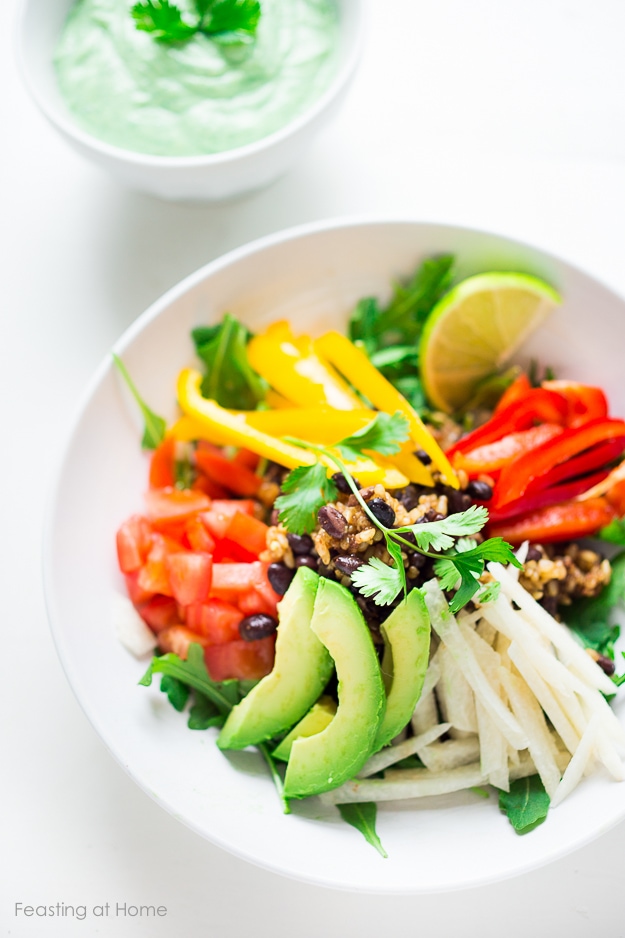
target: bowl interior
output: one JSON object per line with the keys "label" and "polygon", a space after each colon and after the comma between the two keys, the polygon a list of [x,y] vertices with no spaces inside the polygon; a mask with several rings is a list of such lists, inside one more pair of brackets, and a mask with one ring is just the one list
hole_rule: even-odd
{"label": "bowl interior", "polygon": [[[150,796],[200,834],[248,860],[298,879],[348,889],[387,893],[429,892],[485,883],[533,868],[583,844],[625,815],[625,787],[599,777],[588,780],[531,835],[519,838],[499,812],[493,796],[486,801],[470,793],[380,807],[377,829],[390,858],[383,861],[332,808],[322,808],[314,798],[295,805],[291,816],[282,816],[271,782],[254,751],[222,755],[214,745],[215,731],[192,732],[156,689],[136,686],[147,664],[134,660],[115,640],[110,615],[112,596],[125,588],[115,564],[114,538],[116,527],[127,515],[141,509],[141,495],[146,486],[147,460],[139,449],[140,429],[136,414],[109,362],[104,362],[94,379],[72,428],[51,500],[44,549],[46,598],[57,646],[70,683],[91,722],[117,759]],[[177,370],[194,359],[188,330],[194,325],[213,322],[227,309],[256,329],[277,317],[289,317],[298,331],[342,327],[357,298],[368,295],[388,296],[391,281],[410,274],[421,257],[444,251],[456,252],[461,275],[492,269],[527,271],[546,278],[563,293],[565,303],[523,349],[520,360],[534,356],[561,375],[599,383],[608,393],[614,414],[625,413],[619,348],[625,335],[624,302],[578,269],[530,247],[492,235],[450,227],[404,222],[376,222],[313,228],[271,238],[235,252],[190,277],[147,311],[116,345],[143,396],[154,409],[172,418]]]}
{"label": "bowl interior", "polygon": [[169,165],[209,165],[222,162],[233,154],[243,156],[268,147],[274,142],[281,139],[321,110],[332,100],[351,78],[357,63],[364,25],[363,20],[363,0],[336,0],[340,21],[340,28],[337,53],[338,65],[334,78],[327,89],[306,111],[272,134],[237,150],[203,156],[189,157],[157,156],[129,151],[103,142],[81,128],[68,108],[60,92],[53,63],[54,53],[67,16],[75,0],[22,0],[21,17],[18,32],[18,55],[26,84],[41,110],[58,127],[81,143],[122,160],[139,161],[162,167]]}

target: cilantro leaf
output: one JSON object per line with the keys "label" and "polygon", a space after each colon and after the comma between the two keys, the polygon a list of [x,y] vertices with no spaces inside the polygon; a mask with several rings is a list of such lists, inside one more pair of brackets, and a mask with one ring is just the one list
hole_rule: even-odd
{"label": "cilantro leaf", "polygon": [[517,833],[522,834],[526,833],[543,823],[547,815],[550,803],[550,799],[539,776],[534,775],[527,778],[517,779],[511,783],[509,792],[499,791],[499,807],[506,815]]}
{"label": "cilantro leaf", "polygon": [[478,594],[476,598],[482,604],[493,602],[498,598],[501,590],[501,584],[497,581],[492,581],[486,585]]}
{"label": "cilantro leaf", "polygon": [[261,14],[260,3],[256,0],[214,0],[209,5],[205,4],[209,16],[208,21],[203,20],[200,30],[217,41],[224,41],[228,43],[249,41],[255,34]]}
{"label": "cilantro leaf", "polygon": [[311,466],[297,467],[288,474],[281,485],[284,493],[275,500],[275,507],[279,513],[279,520],[289,532],[296,534],[310,533],[316,527],[318,510],[327,503],[335,500],[339,494],[335,484],[327,475],[327,470],[322,463],[318,462]]}
{"label": "cilantro leaf", "polygon": [[403,567],[386,565],[380,558],[374,556],[370,558],[368,562],[356,570],[351,576],[352,584],[366,597],[373,597],[375,603],[381,606],[390,604],[402,590],[404,586]]}
{"label": "cilantro leaf", "polygon": [[141,397],[125,366],[121,360],[115,353],[111,353],[115,364],[142,413],[144,421],[144,431],[141,443],[143,449],[156,449],[163,440],[166,432],[166,421],[151,410]]}
{"label": "cilantro leaf", "polygon": [[[435,573],[439,578],[442,590],[454,589],[460,579],[460,585],[450,602],[450,611],[455,614],[467,604],[478,592],[481,586],[479,579],[483,572],[486,560],[498,560],[503,563],[511,563],[518,568],[522,566],[516,558],[510,545],[501,538],[492,538],[471,549],[441,557],[434,564]],[[499,584],[488,584],[477,597],[482,604],[497,599]]]}
{"label": "cilantro leaf", "polygon": [[408,420],[400,411],[392,415],[382,412],[377,413],[374,419],[359,431],[335,444],[335,446],[346,460],[356,460],[362,456],[364,450],[368,450],[376,452],[382,455],[391,455],[400,451],[400,443],[409,438],[409,427]]}
{"label": "cilantro leaf", "polygon": [[184,41],[192,37],[198,30],[197,25],[190,25],[183,20],[181,10],[167,0],[143,0],[134,5],[130,11],[138,30],[152,33],[154,38],[160,42],[169,42]]}
{"label": "cilantro leaf", "polygon": [[437,551],[449,549],[453,545],[455,536],[464,536],[476,533],[484,526],[488,519],[488,511],[482,506],[471,505],[466,511],[453,514],[439,521],[429,522],[398,529],[400,531],[410,531],[414,536],[417,546],[422,550],[431,549]]}
{"label": "cilantro leaf", "polygon": [[202,360],[206,368],[201,390],[204,397],[216,400],[220,406],[238,410],[254,410],[265,397],[267,385],[250,366],[247,355],[247,345],[251,335],[245,326],[230,314],[226,313],[220,325],[213,327],[200,327],[192,330],[192,336],[198,357]]}
{"label": "cilantro leaf", "polygon": [[376,825],[377,805],[372,802],[365,802],[361,803],[354,803],[338,804],[337,807],[343,819],[352,826],[362,833],[368,843],[372,845],[385,859],[388,856],[381,843],[376,831]]}

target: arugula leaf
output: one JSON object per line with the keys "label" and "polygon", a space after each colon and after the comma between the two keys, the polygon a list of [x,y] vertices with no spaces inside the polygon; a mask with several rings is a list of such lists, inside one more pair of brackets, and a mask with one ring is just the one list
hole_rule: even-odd
{"label": "arugula leaf", "polygon": [[166,694],[171,704],[177,711],[181,712],[186,705],[189,698],[190,692],[189,686],[183,683],[178,679],[168,674],[164,673],[161,677],[160,690]]}
{"label": "arugula leaf", "polygon": [[600,530],[597,536],[598,538],[607,542],[619,545],[625,545],[625,518],[616,518],[608,525]]}
{"label": "arugula leaf", "polygon": [[[577,636],[585,646],[593,649],[604,656],[614,660],[614,645],[620,634],[619,626],[611,623],[611,613],[614,608],[625,603],[625,553],[622,553],[612,561],[612,575],[609,583],[597,597],[577,599],[570,606],[562,608],[562,615],[566,624]],[[615,683],[619,682],[617,677]]]}
{"label": "arugula leaf", "polygon": [[366,597],[373,597],[375,603],[381,606],[390,604],[404,587],[403,566],[390,566],[374,555],[351,575],[352,584]]}
{"label": "arugula leaf", "polygon": [[222,714],[211,700],[199,691],[194,691],[194,703],[189,711],[188,728],[195,730],[204,730],[212,726],[222,726],[225,721],[225,716]]}
{"label": "arugula leaf", "polygon": [[232,314],[226,313],[220,325],[216,327],[202,327],[192,330],[192,338],[195,344],[197,354],[206,366],[206,370],[201,389],[203,396],[217,401],[221,406],[238,410],[254,410],[266,397],[267,385],[250,366],[247,356],[247,344],[252,334]]}
{"label": "arugula leaf", "polygon": [[186,23],[179,8],[167,0],[144,0],[132,6],[131,13],[138,30],[152,33],[155,39],[160,42],[168,42],[183,41],[192,37],[197,31],[197,26]]}
{"label": "arugula leaf", "polygon": [[226,715],[232,708],[233,704],[229,698],[229,691],[224,692],[222,685],[212,681],[206,669],[204,658],[204,652],[202,646],[196,643],[190,643],[186,661],[172,652],[153,658],[145,674],[138,683],[143,686],[151,686],[153,674],[160,673],[184,683],[205,695],[215,706],[220,713]]}
{"label": "arugula leaf", "polygon": [[524,834],[543,823],[547,815],[550,803],[550,799],[539,776],[534,775],[527,778],[519,779],[511,783],[509,792],[499,791],[499,807],[506,815],[517,833]]}
{"label": "arugula leaf", "polygon": [[422,550],[432,549],[436,551],[449,549],[453,545],[455,536],[464,536],[476,533],[483,528],[488,519],[488,511],[482,506],[471,505],[466,511],[453,514],[439,521],[423,523],[397,529],[399,531],[410,531],[414,536],[417,546]]}
{"label": "arugula leaf", "polygon": [[144,421],[144,431],[141,443],[142,448],[151,450],[156,448],[164,439],[167,425],[165,420],[151,410],[141,397],[125,366],[121,360],[115,353],[111,353],[115,364],[142,413]]}
{"label": "arugula leaf", "polygon": [[339,491],[332,479],[328,478],[325,466],[318,462],[311,466],[297,467],[288,474],[282,484],[283,494],[277,497],[273,506],[279,511],[279,520],[290,533],[301,534],[312,532],[316,526],[318,510],[324,505],[336,499]]}
{"label": "arugula leaf", "polygon": [[384,849],[378,836],[376,830],[377,804],[370,802],[364,802],[360,803],[349,803],[337,805],[339,812],[344,820],[363,834],[368,843],[372,845],[384,858],[388,858],[388,855]]}
{"label": "arugula leaf", "polygon": [[400,451],[400,443],[409,438],[409,428],[408,419],[398,410],[393,416],[383,412],[378,412],[373,420],[359,431],[335,444],[335,448],[339,450],[344,458],[348,460],[357,460],[367,450],[376,452],[382,455],[391,455]]}

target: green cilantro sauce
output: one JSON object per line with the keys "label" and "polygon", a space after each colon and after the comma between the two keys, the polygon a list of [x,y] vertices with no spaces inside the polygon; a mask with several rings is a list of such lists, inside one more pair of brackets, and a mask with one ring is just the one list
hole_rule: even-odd
{"label": "green cilantro sauce", "polygon": [[[224,47],[199,34],[187,42],[170,45],[157,42],[150,34],[136,30],[128,0],[79,0],[70,13],[54,58],[61,93],[80,126],[103,141],[131,151],[168,156],[191,156],[221,152],[252,143],[281,128],[306,109],[324,92],[335,74],[337,63],[338,15],[334,0],[261,0],[262,12],[255,40],[250,46]],[[177,4],[187,12],[192,8],[186,3]]]}

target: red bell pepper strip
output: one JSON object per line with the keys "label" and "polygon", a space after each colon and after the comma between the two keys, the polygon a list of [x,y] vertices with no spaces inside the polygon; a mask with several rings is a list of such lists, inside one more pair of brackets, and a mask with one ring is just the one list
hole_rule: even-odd
{"label": "red bell pepper strip", "polygon": [[511,433],[528,429],[538,422],[552,423],[565,426],[568,410],[568,404],[564,397],[558,393],[540,388],[530,390],[524,398],[511,404],[492,417],[489,421],[460,440],[447,451],[446,455],[451,458],[457,453],[466,453],[480,446],[496,441]]}
{"label": "red bell pepper strip", "polygon": [[243,496],[254,496],[262,483],[262,479],[244,465],[235,463],[228,459],[222,454],[198,448],[195,455],[197,466],[213,481],[227,488],[234,493]]}
{"label": "red bell pepper strip", "polygon": [[542,381],[543,388],[562,394],[567,400],[569,409],[567,419],[567,426],[573,428],[583,425],[594,419],[604,418],[608,417],[608,404],[604,393],[600,388],[563,380]]}
{"label": "red bell pepper strip", "polygon": [[510,405],[521,400],[531,391],[532,387],[528,377],[524,372],[516,378],[503,394],[497,404],[494,410],[494,414],[498,414]]}
{"label": "red bell pepper strip", "polygon": [[589,449],[580,455],[568,460],[552,469],[543,476],[529,485],[526,494],[545,488],[549,488],[564,480],[586,475],[594,470],[607,465],[621,456],[625,449],[625,444],[621,438],[600,444]]}
{"label": "red bell pepper strip", "polygon": [[491,537],[501,537],[506,541],[514,545],[527,541],[544,543],[564,541],[594,534],[613,520],[616,514],[613,508],[604,497],[581,502],[571,501],[537,509],[509,520],[489,525],[489,533]]}
{"label": "red bell pepper strip", "polygon": [[[528,492],[521,499],[507,504],[498,509],[490,507],[489,503],[483,503],[489,511],[489,521],[494,523],[533,511],[537,509],[571,500],[605,479],[609,473],[608,468],[600,471],[566,483],[541,490],[534,493]],[[608,494],[608,500],[613,503]]]}
{"label": "red bell pepper strip", "polygon": [[581,427],[567,430],[526,454],[502,470],[494,492],[493,507],[496,508],[522,497],[531,483],[535,481],[540,485],[540,480],[553,468],[599,443],[620,439],[625,443],[625,422],[621,420],[599,419],[588,423]]}
{"label": "red bell pepper strip", "polygon": [[479,446],[465,454],[458,452],[454,458],[454,469],[463,470],[472,478],[484,473],[492,475],[521,456],[563,432],[563,428],[557,424],[545,423],[528,429],[511,433],[496,441]]}

